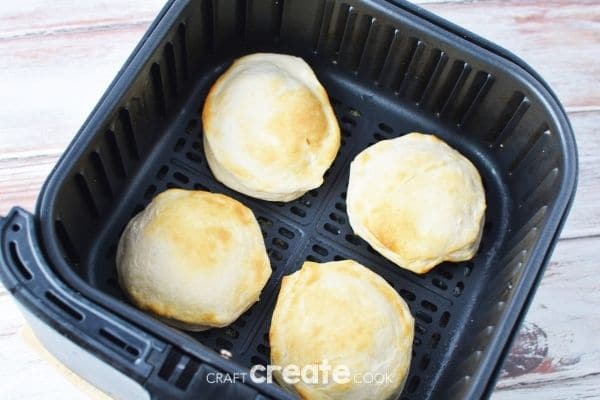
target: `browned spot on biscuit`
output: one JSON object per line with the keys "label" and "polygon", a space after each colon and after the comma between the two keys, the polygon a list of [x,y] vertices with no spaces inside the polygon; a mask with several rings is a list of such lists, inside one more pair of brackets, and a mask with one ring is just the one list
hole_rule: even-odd
{"label": "browned spot on biscuit", "polygon": [[288,166],[291,158],[302,159],[301,155],[307,152],[307,148],[319,148],[328,132],[328,123],[321,104],[311,91],[305,88],[300,88],[292,90],[285,90],[276,99],[277,108],[265,126],[266,133],[274,136],[276,140],[271,144],[262,143],[259,149],[252,141],[247,146],[254,156],[267,165]]}

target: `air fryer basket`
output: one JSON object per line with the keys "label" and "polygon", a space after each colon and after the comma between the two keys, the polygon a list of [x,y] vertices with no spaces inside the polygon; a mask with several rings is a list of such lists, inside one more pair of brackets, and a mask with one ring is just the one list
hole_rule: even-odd
{"label": "air fryer basket", "polygon": [[[148,391],[152,397],[288,398],[292,396],[275,385],[247,383],[209,385],[205,378],[210,371],[235,372],[269,361],[268,328],[281,277],[298,269],[304,260],[325,261],[353,258],[382,275],[407,301],[416,320],[413,360],[403,399],[464,399],[489,395],[499,368],[540,278],[575,191],[576,151],[571,129],[562,108],[546,85],[523,63],[501,49],[405,3],[379,0],[172,1],[166,6],[48,178],[38,202],[37,219],[17,208],[3,221],[0,275],[42,337],[49,330],[66,335],[71,342],[109,364],[119,379],[77,363],[51,339],[45,341],[62,360],[114,395],[129,397]],[[126,223],[158,193],[172,186],[223,192],[250,206],[260,222],[274,272],[258,303],[229,327],[197,333],[180,333],[129,305],[116,283],[115,258],[116,243]],[[209,87],[236,57],[258,51],[273,51],[301,56],[311,65],[328,92],[342,128],[342,147],[322,186],[289,203],[268,203],[233,192],[213,179],[203,156],[200,112]],[[422,277],[397,268],[351,232],[345,208],[345,194],[351,158],[370,144],[413,131],[435,133],[472,160],[483,177],[488,204],[482,246],[473,261],[445,264]],[[115,383],[129,378],[139,384],[135,389]]]}

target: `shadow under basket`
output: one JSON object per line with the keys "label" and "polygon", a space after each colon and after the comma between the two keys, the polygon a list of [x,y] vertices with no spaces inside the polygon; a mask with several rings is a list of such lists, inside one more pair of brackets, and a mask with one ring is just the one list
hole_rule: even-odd
{"label": "shadow under basket", "polygon": [[[416,321],[412,365],[402,399],[474,399],[488,396],[544,270],[575,193],[577,166],[576,148],[570,125],[554,94],[534,71],[509,52],[405,2],[295,0],[171,1],[166,5],[52,172],[41,193],[35,217],[16,207],[2,222],[0,277],[15,298],[40,339],[64,363],[108,393],[118,398],[231,398],[240,399],[295,398],[275,384],[257,383],[247,378],[233,382],[209,383],[214,373],[245,373],[252,365],[269,363],[268,329],[281,278],[297,270],[305,259],[320,262],[350,258],[358,261],[384,277],[408,303]],[[208,190],[232,196],[252,208],[262,228],[273,271],[259,301],[229,327],[188,334],[168,326],[129,305],[116,281],[115,248],[125,224],[157,194],[171,187]],[[300,55],[310,64],[328,92],[342,130],[342,146],[322,186],[289,203],[272,203],[253,199],[229,190],[214,179],[204,158],[200,112],[210,86],[235,58],[257,51]],[[467,262],[442,264],[426,275],[418,276],[394,266],[353,233],[348,223],[345,201],[349,164],[355,155],[375,142],[413,132],[434,133],[468,157],[481,172],[488,203],[482,244],[475,258]]]}

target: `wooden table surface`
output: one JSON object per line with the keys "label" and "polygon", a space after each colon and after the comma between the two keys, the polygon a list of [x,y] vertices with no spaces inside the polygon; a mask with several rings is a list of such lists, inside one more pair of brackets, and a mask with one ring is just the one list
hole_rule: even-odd
{"label": "wooden table surface", "polygon": [[[419,0],[422,6],[509,49],[530,63],[554,88],[568,112],[576,134],[580,160],[579,186],[574,206],[517,341],[524,345],[513,348],[494,394],[493,399],[577,399],[600,398],[600,283],[598,267],[600,255],[600,132],[596,131],[600,122],[600,0],[515,0],[445,1]],[[13,204],[32,210],[41,185],[56,161],[163,4],[163,0],[5,0],[0,3],[0,214],[6,214]],[[23,342],[20,332],[24,321],[4,288],[0,286],[0,397],[7,399],[77,399],[87,397]]]}

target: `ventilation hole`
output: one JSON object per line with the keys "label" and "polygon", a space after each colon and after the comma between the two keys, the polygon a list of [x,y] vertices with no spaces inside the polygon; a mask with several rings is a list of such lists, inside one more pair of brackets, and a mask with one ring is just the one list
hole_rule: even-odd
{"label": "ventilation hole", "polygon": [[257,347],[257,351],[262,354],[266,356],[269,356],[270,352],[270,349],[266,346],[262,344],[259,344]]}
{"label": "ventilation hole", "polygon": [[232,350],[233,346],[232,342],[220,337],[219,336],[216,340],[216,343],[221,349]]}
{"label": "ventilation hole", "polygon": [[473,267],[473,263],[469,262],[470,263],[465,264],[463,271],[464,276],[467,277],[471,275]]}
{"label": "ventilation hole", "polygon": [[437,312],[437,308],[438,309],[436,305],[426,300],[422,300],[421,305],[427,310],[433,312]]}
{"label": "ventilation hole", "polygon": [[182,75],[184,80],[187,80],[189,77],[188,56],[187,41],[186,28],[184,23],[180,23],[178,30],[178,35],[180,55]]}
{"label": "ventilation hole", "polygon": [[277,251],[272,249],[268,249],[267,252],[268,255],[273,259],[277,261],[281,261],[283,258],[282,254]]}
{"label": "ventilation hole", "polygon": [[361,239],[356,235],[351,234],[347,234],[345,237],[345,240],[350,243],[357,246],[361,244]]}
{"label": "ventilation hole", "polygon": [[374,132],[373,138],[377,141],[379,141],[387,139],[386,137],[381,134],[376,132],[375,134]]}
{"label": "ventilation hole", "polygon": [[420,383],[420,378],[417,376],[413,376],[413,377],[410,381],[407,387],[407,392],[409,393],[415,393]]}
{"label": "ventilation hole", "polygon": [[200,144],[201,143],[196,141],[192,143],[192,148],[197,151],[200,152],[202,152],[202,145]]}
{"label": "ventilation hole", "polygon": [[416,298],[415,294],[408,290],[404,289],[400,289],[399,293],[404,299],[410,301],[414,301]]}
{"label": "ventilation hole", "polygon": [[111,154],[111,158],[113,161],[113,168],[122,179],[126,176],[126,172],[121,152],[118,146],[115,133],[108,129],[105,133],[105,138],[106,142]]}
{"label": "ventilation hole", "polygon": [[273,224],[273,222],[265,217],[261,216],[259,216],[258,215],[257,220],[261,226],[266,227],[271,227]]}
{"label": "ventilation hole", "polygon": [[361,112],[351,107],[348,107],[348,112],[353,118],[357,119],[361,117]]}
{"label": "ventilation hole", "polygon": [[285,250],[286,249],[289,247],[288,243],[279,238],[274,238],[272,241],[273,244],[278,247]]}
{"label": "ventilation hole", "polygon": [[187,134],[191,134],[194,131],[198,124],[198,121],[195,119],[193,119],[189,121],[186,126],[185,131]]}
{"label": "ventilation hole", "polygon": [[296,215],[303,218],[307,215],[305,211],[298,207],[296,206],[294,206],[291,208],[291,212]]}
{"label": "ventilation hole", "polygon": [[91,163],[94,168],[96,175],[104,193],[108,196],[112,198],[113,194],[112,190],[107,173],[101,158],[98,152],[94,151],[90,155],[90,159]]}
{"label": "ventilation hole", "polygon": [[313,197],[317,197],[319,192],[318,191],[317,189],[314,189],[310,191],[309,190],[308,194]]}
{"label": "ventilation hole", "polygon": [[348,128],[352,128],[356,127],[356,121],[348,117],[343,116],[341,119],[342,124],[346,126]]}
{"label": "ventilation hole", "polygon": [[164,380],[168,380],[173,373],[182,356],[182,354],[176,350],[173,349],[168,355],[164,363],[158,372],[158,376]]}
{"label": "ventilation hole", "polygon": [[116,335],[110,332],[103,328],[102,327],[99,331],[100,336],[104,338],[117,347],[124,350],[133,356],[138,356],[140,353],[139,349],[133,346],[127,344],[124,340],[120,338]]}
{"label": "ventilation hole", "polygon": [[346,258],[343,257],[339,255],[336,255],[333,257],[334,261],[342,261],[346,259]]}
{"label": "ventilation hole", "polygon": [[83,315],[78,311],[66,303],[61,299],[56,296],[53,292],[47,291],[45,294],[46,299],[48,300],[66,314],[78,321],[83,321]]}
{"label": "ventilation hole", "polygon": [[302,204],[302,205],[308,208],[310,208],[312,205],[312,203],[310,199],[303,198],[298,201]]}
{"label": "ventilation hole", "polygon": [[341,211],[346,211],[346,208],[344,203],[338,203],[340,202],[336,203],[335,204],[335,208]]}
{"label": "ventilation hole", "polygon": [[83,201],[92,215],[92,216],[97,217],[99,216],[99,212],[89,187],[84,177],[81,173],[76,173],[74,179],[75,179],[75,183],[80,192]]}
{"label": "ventilation hole", "polygon": [[[21,257],[19,255],[16,244],[13,240],[9,244],[9,251],[14,264],[23,278],[26,280],[30,280],[33,276],[29,269],[25,265],[22,261]],[[14,232],[16,226],[18,231],[19,226],[15,224],[12,227]]]}
{"label": "ventilation hole", "polygon": [[190,152],[187,152],[185,155],[186,158],[191,161],[196,162],[200,162],[202,161],[202,157],[198,154]]}
{"label": "ventilation hole", "polygon": [[153,196],[156,192],[157,188],[155,185],[150,185],[146,190],[144,194],[144,198],[148,200],[151,200]]}
{"label": "ventilation hole", "polygon": [[341,195],[340,195],[342,199],[346,200],[347,194],[346,192],[342,192]]}
{"label": "ventilation hole", "polygon": [[176,152],[180,152],[183,148],[184,147],[186,142],[185,139],[181,138],[179,139],[178,139],[174,147],[174,151]]}
{"label": "ventilation hole", "polygon": [[248,9],[247,6],[247,0],[237,0],[235,4],[235,16],[236,20],[235,23],[236,31],[237,35],[241,37],[243,42],[245,40],[246,26],[246,14]]}
{"label": "ventilation hole", "polygon": [[460,281],[459,280],[453,290],[453,294],[455,297],[459,297],[462,293],[464,289],[464,283]]}
{"label": "ventilation hole", "polygon": [[415,314],[416,318],[417,318],[426,323],[431,323],[433,319],[432,318],[429,314],[424,313],[420,311],[419,311]]}
{"label": "ventilation hole", "polygon": [[327,249],[321,246],[315,244],[315,245],[312,246],[312,250],[318,254],[322,256],[327,256],[329,253]]}
{"label": "ventilation hole", "polygon": [[70,263],[79,263],[80,259],[79,255],[68,233],[64,224],[61,220],[57,219],[55,222],[55,229],[57,237],[61,245],[66,258]]}
{"label": "ventilation hole", "polygon": [[173,175],[173,178],[182,183],[185,184],[189,183],[189,177],[179,172],[175,172]]}
{"label": "ventilation hole", "polygon": [[426,329],[420,324],[419,323],[415,323],[415,332],[420,335],[424,335],[426,333]]}
{"label": "ventilation hole", "polygon": [[329,218],[333,221],[338,223],[342,225],[346,223],[345,219],[341,216],[335,213],[330,213]]}
{"label": "ventilation hole", "polygon": [[160,180],[162,180],[167,174],[169,170],[169,168],[168,167],[163,165],[159,170],[156,175],[156,178]]}
{"label": "ventilation hole", "polygon": [[186,390],[191,382],[192,379],[199,367],[199,363],[193,359],[189,359],[189,360],[185,368],[175,383],[175,385],[181,389]]}
{"label": "ventilation hole", "polygon": [[439,322],[439,326],[443,328],[446,327],[450,319],[451,314],[447,311],[441,315]]}
{"label": "ventilation hole", "polygon": [[306,258],[306,261],[321,263],[321,259],[318,258],[312,255],[308,255]]}
{"label": "ventilation hole", "polygon": [[157,63],[153,63],[150,70],[154,93],[158,110],[161,116],[166,116],[166,106],[164,92],[160,67]]}
{"label": "ventilation hole", "polygon": [[193,186],[194,189],[197,190],[201,190],[205,191],[210,192],[210,191],[207,187],[200,183],[195,183]]}
{"label": "ventilation hole", "polygon": [[341,129],[341,135],[344,137],[351,137],[351,131],[350,131],[346,129]]}
{"label": "ventilation hole", "polygon": [[389,134],[392,134],[393,132],[393,128],[388,125],[384,123],[380,123],[378,126],[380,130]]}
{"label": "ventilation hole", "polygon": [[452,280],[453,279],[453,275],[452,272],[445,270],[443,268],[438,268],[435,270],[437,274],[441,275],[443,277],[448,280]]}
{"label": "ventilation hole", "polygon": [[429,355],[425,354],[421,359],[419,363],[419,368],[422,370],[426,370],[430,362],[430,358]]}
{"label": "ventilation hole", "polygon": [[438,333],[434,333],[431,338],[431,346],[433,349],[437,348],[438,345],[441,339],[441,335]]}
{"label": "ventilation hole", "polygon": [[239,336],[239,332],[234,329],[230,327],[226,327],[224,333],[225,331],[225,335],[234,339],[238,338]]}
{"label": "ventilation hole", "polygon": [[292,239],[295,236],[293,232],[283,227],[282,227],[278,229],[279,234],[280,234],[288,239]]}
{"label": "ventilation hole", "polygon": [[434,278],[432,281],[433,285],[437,287],[442,290],[446,290],[447,288],[447,287],[446,283],[445,283],[439,279],[438,278]]}
{"label": "ventilation hole", "polygon": [[127,148],[131,156],[135,159],[139,159],[140,156],[134,132],[130,114],[127,109],[121,109],[119,113],[119,119],[122,126]]}
{"label": "ventilation hole", "polygon": [[176,96],[178,92],[178,85],[175,55],[174,48],[173,44],[169,42],[165,46],[165,56],[167,67],[167,78],[171,96]]}
{"label": "ventilation hole", "polygon": [[329,223],[327,223],[324,225],[324,229],[329,232],[335,235],[339,235],[341,234],[341,230],[336,226]]}

